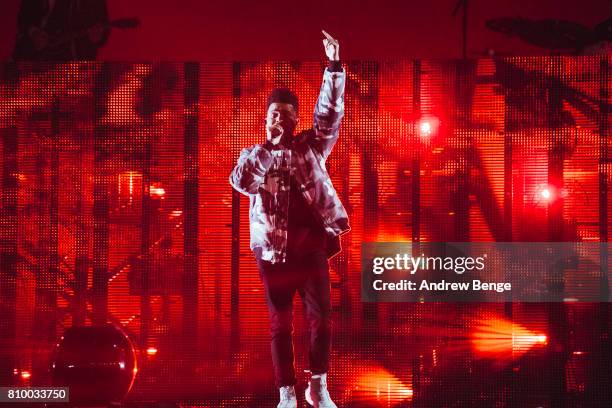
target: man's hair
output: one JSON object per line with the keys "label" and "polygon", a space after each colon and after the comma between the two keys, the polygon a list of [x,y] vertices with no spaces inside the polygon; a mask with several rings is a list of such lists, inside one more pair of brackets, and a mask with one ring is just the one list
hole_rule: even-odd
{"label": "man's hair", "polygon": [[270,94],[267,101],[267,109],[273,103],[285,103],[293,105],[296,113],[298,112],[298,98],[290,89],[286,88],[274,88]]}

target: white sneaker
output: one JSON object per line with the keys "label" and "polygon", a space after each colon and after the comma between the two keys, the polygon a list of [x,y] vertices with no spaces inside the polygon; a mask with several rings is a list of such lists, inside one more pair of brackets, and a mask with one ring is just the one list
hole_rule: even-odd
{"label": "white sneaker", "polygon": [[327,387],[326,378],[326,373],[319,375],[313,375],[305,392],[305,397],[307,402],[312,406],[316,408],[337,408],[336,404],[331,400]]}
{"label": "white sneaker", "polygon": [[279,387],[280,397],[280,401],[276,408],[297,408],[297,400],[295,390],[293,386],[285,386],[280,388]]}

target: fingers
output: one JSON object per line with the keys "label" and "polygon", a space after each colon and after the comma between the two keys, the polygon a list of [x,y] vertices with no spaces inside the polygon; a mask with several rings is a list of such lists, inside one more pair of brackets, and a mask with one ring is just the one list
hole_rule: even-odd
{"label": "fingers", "polygon": [[324,30],[322,30],[322,32],[327,39],[333,42],[334,41],[335,41],[333,37],[328,33]]}
{"label": "fingers", "polygon": [[333,43],[330,41],[326,39],[323,39],[323,43],[325,51],[326,50],[330,50],[330,52],[336,48],[337,48],[337,44]]}
{"label": "fingers", "polygon": [[337,43],[339,42],[335,39],[328,33],[324,30],[321,30],[323,34],[329,42],[335,45],[339,44]]}

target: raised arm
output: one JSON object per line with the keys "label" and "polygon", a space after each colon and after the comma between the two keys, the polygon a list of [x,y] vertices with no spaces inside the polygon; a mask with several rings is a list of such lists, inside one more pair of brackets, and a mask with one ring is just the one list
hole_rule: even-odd
{"label": "raised arm", "polygon": [[260,145],[256,145],[251,148],[243,149],[236,165],[231,172],[229,179],[230,183],[234,189],[246,195],[257,193],[259,186],[263,183],[265,174],[273,162],[273,157],[269,150]]}
{"label": "raised arm", "polygon": [[329,60],[328,66],[324,72],[320,93],[314,111],[314,136],[310,143],[320,152],[324,159],[328,157],[332,149],[338,138],[340,124],[344,113],[344,106],[345,72],[341,65],[339,58],[339,42],[324,31],[323,32],[326,37],[323,41],[326,53]]}

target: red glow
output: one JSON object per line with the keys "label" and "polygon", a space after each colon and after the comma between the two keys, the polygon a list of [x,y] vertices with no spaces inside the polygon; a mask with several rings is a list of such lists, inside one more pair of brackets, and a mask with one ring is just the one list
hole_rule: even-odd
{"label": "red glow", "polygon": [[421,121],[419,129],[420,129],[420,133],[422,137],[426,137],[430,135],[432,131],[432,126],[430,122],[428,121]]}
{"label": "red glow", "polygon": [[166,193],[164,188],[155,185],[151,185],[150,188],[150,195],[153,197],[163,198],[163,197],[165,194]]}
{"label": "red glow", "polygon": [[134,204],[136,200],[140,200],[142,184],[142,174],[135,171],[129,171],[118,174],[118,194],[121,206],[130,206]]}
{"label": "red glow", "polygon": [[29,371],[25,370],[23,370],[20,375],[22,379],[26,380],[30,378],[31,377],[31,373]]}
{"label": "red glow", "polygon": [[[165,358],[180,353],[181,344],[173,344],[173,328],[182,327],[183,311],[201,339],[220,327],[220,334],[211,342],[198,342],[183,359],[191,368],[172,370],[181,391],[226,394],[269,387],[269,352],[249,363],[249,355],[264,349],[250,339],[267,339],[269,327],[263,290],[249,247],[248,199],[233,191],[227,180],[242,148],[262,141],[261,110],[271,88],[279,82],[294,89],[307,109],[314,104],[319,90],[320,63],[313,61],[302,64],[270,62],[255,64],[205,64],[198,67],[174,63],[151,66],[173,72],[147,77],[124,89],[125,99],[113,90],[132,80],[132,65],[62,65],[46,74],[3,84],[0,115],[7,123],[0,159],[10,183],[3,187],[6,238],[18,292],[5,302],[17,311],[19,342],[7,352],[15,354],[15,382],[25,385],[37,379],[22,380],[21,372],[39,353],[37,336],[49,307],[56,308],[62,327],[84,316],[89,325],[94,266],[109,273],[109,283],[101,286],[107,299],[109,315],[136,336],[146,327],[139,352],[146,366],[139,391],[164,394]],[[492,357],[484,363],[506,362],[546,351],[548,314],[542,305],[514,303],[514,321],[531,330],[526,332],[499,329],[502,305],[411,304],[405,311],[383,305],[374,315],[385,323],[376,329],[381,336],[367,337],[374,325],[361,320],[360,279],[361,241],[398,242],[444,242],[460,225],[469,241],[502,241],[509,230],[517,241],[543,241],[549,238],[548,217],[562,212],[564,240],[599,240],[597,193],[599,153],[598,114],[593,120],[572,106],[571,113],[582,127],[574,141],[548,128],[535,112],[524,112],[504,96],[518,85],[512,79],[539,73],[548,60],[526,59],[503,65],[488,59],[478,60],[478,76],[451,63],[423,62],[422,71],[408,59],[373,67],[356,62],[347,67],[346,121],[328,166],[334,185],[350,214],[352,232],[342,237],[343,252],[332,263],[332,302],[344,317],[338,323],[339,339],[350,338],[338,355],[331,384],[348,401],[353,385],[382,400],[365,406],[399,406],[380,402],[389,394],[398,399],[403,395],[434,395],[443,390],[447,378],[484,374],[484,366],[472,365],[473,358]],[[599,95],[599,58],[561,61],[559,85],[589,95]],[[573,297],[600,287],[586,282],[582,265],[563,275]],[[195,271],[199,285],[194,292],[173,283]],[[249,341],[227,345],[234,322]],[[549,162],[556,160],[558,142],[562,175],[548,175]],[[516,400],[515,387],[501,388],[499,399]],[[585,353],[592,353],[591,343],[571,334]],[[567,74],[566,68],[588,73],[585,80]],[[38,297],[37,272],[42,271],[44,294]],[[303,320],[301,304],[294,323],[301,333]],[[597,316],[597,306],[586,305],[585,317]],[[562,206],[546,209],[564,198],[564,187],[571,193]],[[19,78],[26,77],[31,64],[19,65]],[[556,68],[535,84],[556,79]],[[525,105],[545,108],[546,97]],[[307,358],[298,340],[295,358]],[[53,291],[46,290],[46,275],[53,277]],[[494,269],[492,281],[504,264],[486,264]],[[60,126],[60,134],[51,134],[52,119]],[[570,314],[568,331],[581,315]],[[141,276],[147,277],[149,288],[143,293]],[[239,285],[233,285],[232,271],[239,273]],[[550,356],[543,356],[533,363],[545,365]],[[386,339],[400,339],[403,347],[388,343]],[[164,353],[146,345],[164,344]],[[359,95],[359,87],[371,87],[370,93]],[[453,91],[470,91],[469,100]],[[589,369],[589,354],[579,362]],[[83,286],[72,277],[88,277]],[[106,110],[111,124],[98,116]],[[544,188],[550,193],[550,202],[541,195]],[[305,120],[300,131],[313,125]],[[512,225],[503,224],[506,212]],[[108,101],[108,110],[98,102]]]}
{"label": "red glow", "polygon": [[426,139],[434,135],[437,131],[439,127],[439,120],[434,117],[426,117],[419,120],[418,125],[418,131],[419,135],[422,139]]}
{"label": "red glow", "polygon": [[143,64],[133,66],[133,70],[126,73],[122,79],[122,83],[109,93],[106,114],[102,119],[103,123],[119,126],[132,126],[142,123],[142,118],[139,114],[136,109],[138,97],[138,92],[142,89],[143,83],[143,78],[151,72],[151,67]]}
{"label": "red glow", "polygon": [[405,384],[398,378],[386,369],[379,367],[369,367],[371,368],[358,377],[354,389],[360,393],[367,395],[372,400],[384,401],[388,403],[395,404],[399,403],[403,401],[412,399],[413,391],[411,387]]}
{"label": "red glow", "polygon": [[501,359],[520,356],[539,344],[543,345],[547,344],[547,336],[540,333],[535,333],[524,327],[518,324],[502,318],[497,318],[489,320],[482,320],[477,326],[471,337],[472,347],[475,353],[481,357]]}

